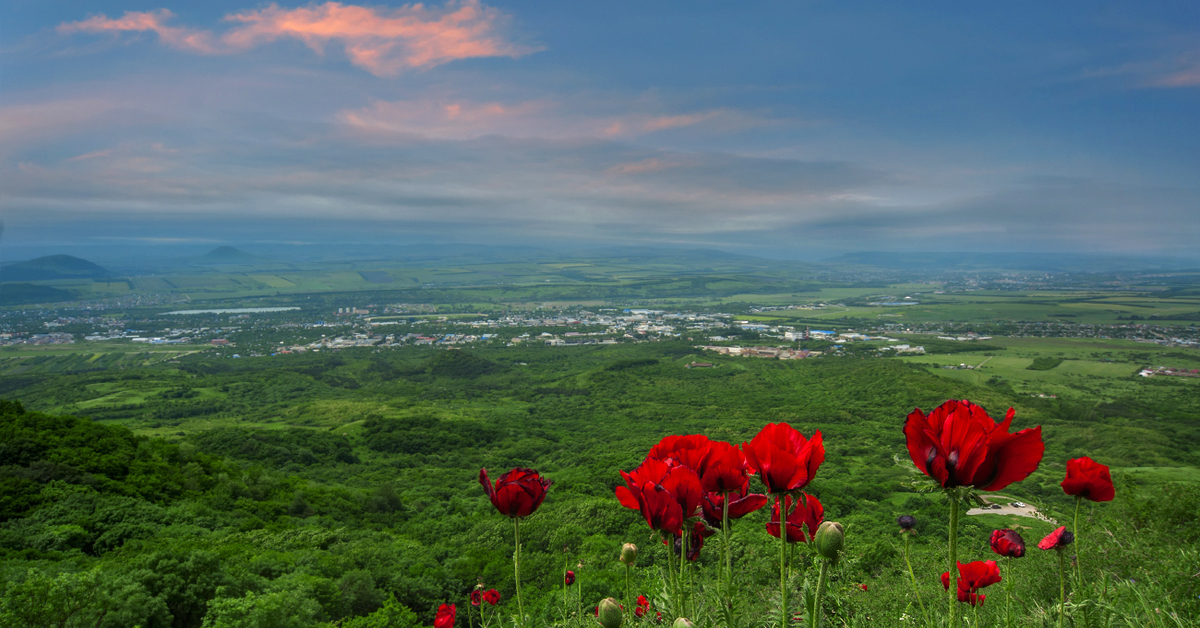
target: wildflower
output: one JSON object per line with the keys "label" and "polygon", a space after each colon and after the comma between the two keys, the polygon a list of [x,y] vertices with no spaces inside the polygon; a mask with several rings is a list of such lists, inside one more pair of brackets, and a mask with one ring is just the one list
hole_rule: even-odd
{"label": "wildflower", "polygon": [[1061,485],[1066,494],[1099,502],[1111,501],[1115,495],[1115,491],[1108,466],[1096,462],[1085,456],[1067,461],[1066,475]]}
{"label": "wildflower", "polygon": [[990,541],[991,548],[997,555],[1013,558],[1019,558],[1025,556],[1025,543],[1020,534],[1013,530],[1009,529],[1000,529],[993,531]]}
{"label": "wildflower", "polygon": [[[804,500],[795,500],[796,504],[787,516],[787,542],[791,543],[802,542],[806,543],[813,539],[823,520],[823,506],[815,496],[804,494]],[[772,509],[772,515],[766,526],[767,531],[772,537],[779,538],[780,498],[777,497]],[[785,510],[789,507],[793,500],[787,496],[782,497]],[[804,529],[807,528],[807,537]]]}
{"label": "wildflower", "polygon": [[533,514],[543,502],[551,482],[541,476],[537,471],[526,468],[515,468],[499,476],[493,485],[489,478],[485,469],[481,469],[479,479],[492,503],[501,514],[511,517],[525,517]]}
{"label": "wildflower", "polygon": [[917,408],[908,415],[904,429],[910,456],[917,468],[945,488],[970,486],[987,491],[996,491],[1025,478],[1038,468],[1044,452],[1040,426],[1010,434],[1009,429],[1015,412],[1010,408],[1003,422],[997,424],[982,407],[965,400],[949,400],[927,415]]}
{"label": "wildflower", "polygon": [[1041,540],[1038,544],[1039,549],[1046,550],[1059,549],[1071,544],[1074,540],[1074,534],[1063,526],[1058,528]]}
{"label": "wildflower", "polygon": [[441,604],[434,619],[434,628],[453,628],[456,615],[456,608],[454,604]]}
{"label": "wildflower", "polygon": [[759,474],[769,493],[777,494],[797,491],[804,488],[815,476],[825,457],[822,436],[818,430],[810,440],[786,423],[766,425],[749,443],[743,443],[742,447],[750,469]]}

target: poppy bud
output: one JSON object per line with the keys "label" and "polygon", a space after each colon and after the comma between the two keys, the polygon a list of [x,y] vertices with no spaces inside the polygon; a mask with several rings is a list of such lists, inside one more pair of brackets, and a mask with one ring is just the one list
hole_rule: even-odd
{"label": "poppy bud", "polygon": [[690,620],[686,618],[681,617],[676,619],[673,623],[671,628],[696,628],[695,624]]}
{"label": "poppy bud", "polygon": [[897,518],[897,523],[902,530],[912,530],[916,524],[916,520],[914,516],[910,515],[903,515]]}
{"label": "poppy bud", "polygon": [[623,621],[623,612],[618,602],[613,598],[609,597],[601,601],[597,610],[597,617],[603,628],[620,628]]}
{"label": "poppy bud", "polygon": [[844,533],[843,526],[836,522],[826,521],[820,525],[815,536],[815,543],[818,554],[827,559],[835,562],[844,547]]}
{"label": "poppy bud", "polygon": [[632,566],[635,562],[637,557],[638,549],[636,545],[632,543],[625,543],[621,549],[619,561],[625,564]]}

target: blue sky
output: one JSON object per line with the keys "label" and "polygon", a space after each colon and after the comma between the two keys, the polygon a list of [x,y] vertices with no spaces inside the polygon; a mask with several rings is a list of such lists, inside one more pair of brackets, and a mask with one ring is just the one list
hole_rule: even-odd
{"label": "blue sky", "polygon": [[0,194],[8,244],[34,246],[157,243],[352,242],[698,246],[780,257],[816,258],[844,251],[1038,251],[1197,256],[1200,226],[1200,8],[1195,2],[927,3],[811,2],[469,2],[398,4],[10,0],[0,11]]}

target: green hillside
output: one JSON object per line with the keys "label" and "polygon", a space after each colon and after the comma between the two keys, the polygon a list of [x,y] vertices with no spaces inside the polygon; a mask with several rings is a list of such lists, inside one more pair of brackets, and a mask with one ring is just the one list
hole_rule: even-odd
{"label": "green hillside", "polygon": [[[1014,404],[1017,429],[1042,424],[1048,449],[1038,472],[1003,492],[1063,522],[1074,505],[1058,489],[1066,459],[1086,454],[1114,466],[1119,500],[1086,509],[1088,535],[1082,547],[1091,569],[1126,579],[1112,586],[1111,599],[1128,617],[1139,618],[1138,596],[1165,596],[1179,613],[1199,612],[1191,559],[1200,529],[1196,486],[1199,399],[1188,386],[1160,385],[1089,411],[1076,400],[1016,397],[1007,386],[970,384],[901,360],[826,359],[789,362],[705,355],[715,369],[683,369],[701,356],[686,343],[567,348],[538,347],[452,351],[416,347],[379,354],[370,349],[234,360],[199,353],[152,365],[107,371],[54,370],[46,361],[38,377],[16,381],[5,394],[35,408],[93,416],[99,422],[29,412],[12,403],[0,407],[0,475],[4,498],[0,545],[0,611],[37,588],[65,598],[93,590],[84,607],[145,626],[186,626],[285,607],[298,626],[429,624],[439,604],[454,601],[465,615],[467,593],[479,581],[502,592],[502,613],[513,613],[511,522],[494,511],[477,482],[479,468],[535,467],[554,482],[542,508],[523,525],[523,596],[536,625],[586,626],[575,609],[624,592],[624,572],[614,558],[624,541],[642,547],[631,586],[664,606],[659,570],[667,556],[637,513],[620,507],[612,491],[655,442],[670,434],[700,433],[736,444],[750,438],[767,422],[788,421],[806,434],[822,431],[828,456],[808,490],[823,502],[827,518],[847,525],[848,557],[834,572],[826,613],[847,623],[866,616],[891,626],[913,611],[894,518],[913,513],[919,521],[913,559],[923,597],[939,600],[947,523],[945,498],[926,491],[908,463],[901,426],[913,407],[929,409],[948,398],[969,397],[998,415]],[[778,588],[777,544],[763,530],[767,512],[759,510],[733,525],[737,589],[765,594],[742,596],[744,617],[771,616],[771,590]],[[1047,625],[1041,612],[1058,599],[1053,561],[1034,550],[1016,568],[1022,625]],[[959,533],[962,560],[988,559],[987,538],[994,526],[1019,526],[1031,546],[1054,526],[1038,520],[1000,515],[965,516]],[[701,551],[697,583],[714,579],[721,547],[715,536]],[[576,571],[582,602],[563,603],[561,580],[564,563]],[[982,621],[997,626],[1003,595],[997,588],[981,611]],[[815,577],[810,556],[801,550],[797,564]],[[372,623],[387,615],[408,618],[394,624]]]}
{"label": "green hillside", "polygon": [[0,280],[7,282],[21,282],[66,279],[93,279],[111,276],[111,272],[106,269],[86,260],[73,256],[61,254],[41,257],[31,260],[7,264],[0,268]]}

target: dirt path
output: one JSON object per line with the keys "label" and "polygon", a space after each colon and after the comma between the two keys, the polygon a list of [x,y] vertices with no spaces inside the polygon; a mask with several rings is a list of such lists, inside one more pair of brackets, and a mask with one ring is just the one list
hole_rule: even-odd
{"label": "dirt path", "polygon": [[1049,518],[1041,513],[1034,507],[1027,505],[1020,507],[1012,505],[1015,501],[1010,497],[998,495],[994,495],[983,498],[989,505],[998,504],[1002,507],[998,509],[980,508],[972,508],[967,511],[966,515],[974,515],[991,514],[1028,517],[1038,519],[1053,524],[1058,524],[1055,520]]}

